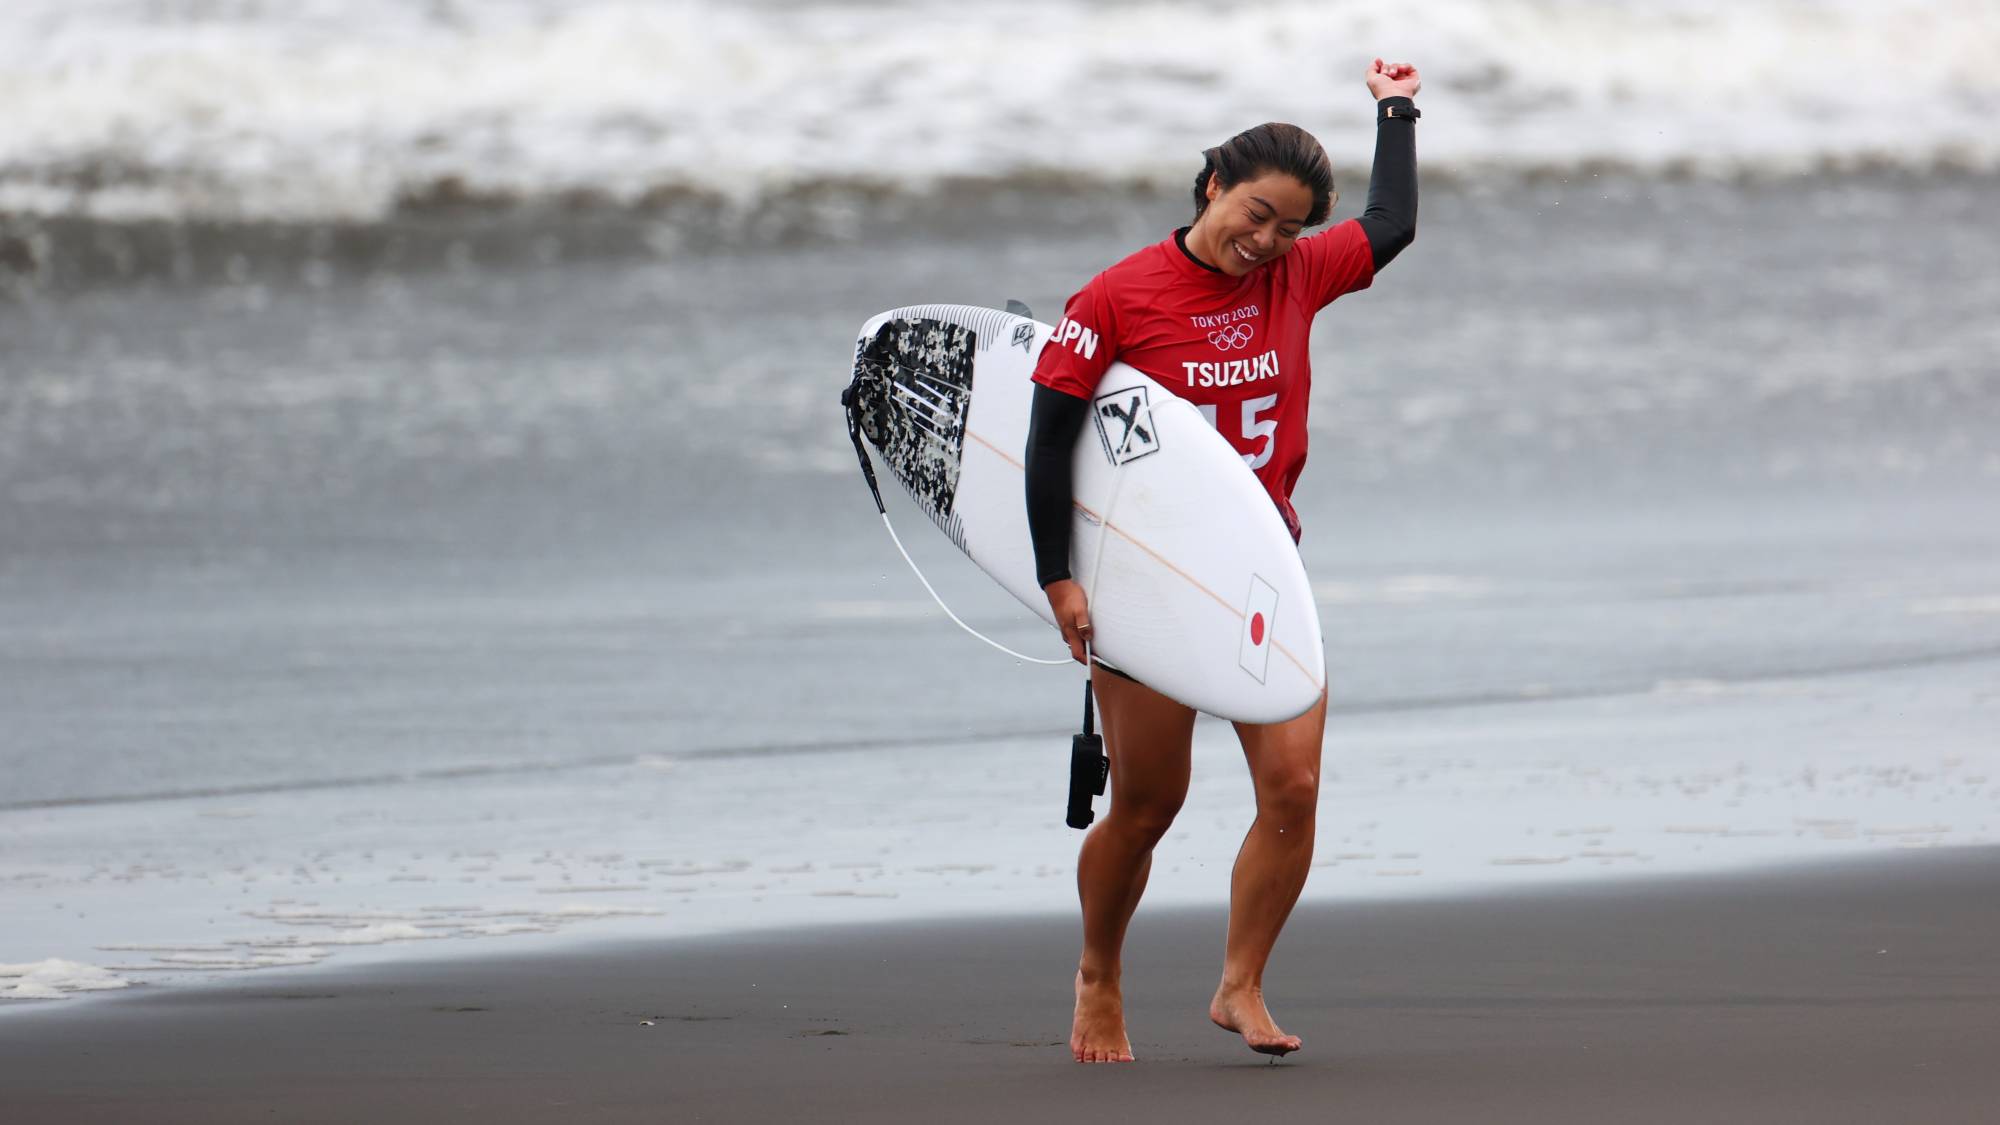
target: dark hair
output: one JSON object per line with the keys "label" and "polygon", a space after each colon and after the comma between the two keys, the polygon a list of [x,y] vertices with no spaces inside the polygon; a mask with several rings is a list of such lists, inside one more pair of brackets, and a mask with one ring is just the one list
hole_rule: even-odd
{"label": "dark hair", "polygon": [[1209,203],[1206,192],[1212,177],[1223,191],[1265,173],[1277,172],[1291,175],[1312,192],[1313,206],[1305,221],[1308,226],[1324,222],[1330,210],[1334,191],[1332,171],[1322,146],[1309,132],[1289,123],[1269,122],[1243,131],[1224,143],[1204,151],[1205,166],[1195,179],[1193,198],[1198,219]]}

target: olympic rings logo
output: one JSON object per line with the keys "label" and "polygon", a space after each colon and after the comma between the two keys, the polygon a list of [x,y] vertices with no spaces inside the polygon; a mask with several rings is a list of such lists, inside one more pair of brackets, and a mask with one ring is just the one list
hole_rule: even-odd
{"label": "olympic rings logo", "polygon": [[1211,344],[1221,350],[1229,350],[1247,347],[1254,334],[1254,326],[1246,323],[1239,323],[1209,333],[1207,338]]}

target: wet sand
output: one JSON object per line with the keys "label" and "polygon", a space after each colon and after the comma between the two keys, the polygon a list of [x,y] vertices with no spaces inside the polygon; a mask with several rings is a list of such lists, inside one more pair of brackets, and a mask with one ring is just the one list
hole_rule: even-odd
{"label": "wet sand", "polygon": [[1222,935],[1220,911],[1141,912],[1126,973],[1137,1066],[1080,1067],[1065,1047],[1073,919],[970,921],[806,931],[495,958],[322,969],[6,1012],[0,1019],[0,1118],[11,1122],[456,1121],[843,1121],[1200,1120],[1239,1112],[1354,1121],[1991,1121],[2000,1089],[2000,851],[1968,848],[1774,869],[1745,876],[1607,884],[1528,894],[1312,908],[1293,919],[1267,983],[1280,1021],[1307,1040],[1305,1051],[1273,1065],[1204,1020]]}

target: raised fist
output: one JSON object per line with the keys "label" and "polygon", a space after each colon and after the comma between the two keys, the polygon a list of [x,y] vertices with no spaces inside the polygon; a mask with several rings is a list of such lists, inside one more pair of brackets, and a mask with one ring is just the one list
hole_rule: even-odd
{"label": "raised fist", "polygon": [[1407,63],[1385,63],[1379,58],[1375,58],[1366,75],[1366,83],[1371,93],[1377,100],[1392,96],[1414,97],[1420,89],[1421,81],[1417,68]]}

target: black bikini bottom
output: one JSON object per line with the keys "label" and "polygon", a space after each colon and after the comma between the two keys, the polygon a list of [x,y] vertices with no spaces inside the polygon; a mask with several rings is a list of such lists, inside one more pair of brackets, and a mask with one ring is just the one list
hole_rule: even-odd
{"label": "black bikini bottom", "polygon": [[1099,660],[1093,659],[1093,665],[1130,682],[1144,686],[1143,682],[1128,674]]}

